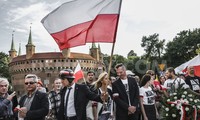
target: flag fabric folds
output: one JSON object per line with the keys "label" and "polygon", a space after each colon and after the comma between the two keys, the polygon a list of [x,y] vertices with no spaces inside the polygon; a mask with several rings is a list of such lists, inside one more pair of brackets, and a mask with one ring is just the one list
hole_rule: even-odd
{"label": "flag fabric folds", "polygon": [[200,77],[200,54],[196,56],[190,60],[186,62],[175,68],[175,72],[178,73],[184,72],[183,73],[187,71],[187,67],[190,66],[194,66],[195,75]]}
{"label": "flag fabric folds", "polygon": [[121,0],[72,0],[74,1],[67,2],[63,4],[43,18],[41,22],[57,43],[60,49],[62,50],[66,48],[69,48],[81,45],[85,45],[86,43],[93,42],[107,42],[111,43],[115,42],[115,38],[116,32],[119,16]]}
{"label": "flag fabric folds", "polygon": [[81,69],[81,68],[79,61],[75,69],[74,74],[75,78],[74,81],[75,83],[79,80],[85,77],[84,76],[84,75]]}

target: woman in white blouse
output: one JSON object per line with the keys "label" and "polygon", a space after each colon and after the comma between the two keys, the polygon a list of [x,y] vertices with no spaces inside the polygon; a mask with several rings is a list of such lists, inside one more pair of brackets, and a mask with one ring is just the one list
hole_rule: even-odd
{"label": "woman in white blouse", "polygon": [[143,76],[141,80],[140,87],[141,87],[140,90],[140,97],[141,109],[143,117],[143,120],[156,120],[156,116],[158,116],[158,114],[155,103],[155,98],[156,94],[155,94],[150,86],[151,82],[150,84],[151,76],[147,74]]}

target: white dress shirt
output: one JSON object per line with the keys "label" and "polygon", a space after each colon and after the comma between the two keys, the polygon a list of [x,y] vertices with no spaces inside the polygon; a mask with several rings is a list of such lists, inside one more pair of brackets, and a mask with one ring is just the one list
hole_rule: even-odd
{"label": "white dress shirt", "polygon": [[69,90],[69,89],[66,90],[65,97],[65,105],[66,107],[66,103],[67,105],[67,117],[77,116],[76,115],[76,114],[74,102],[74,97],[75,87],[75,83],[71,86],[71,90],[69,95],[68,102],[67,104],[66,102],[67,102],[66,100],[67,94]]}

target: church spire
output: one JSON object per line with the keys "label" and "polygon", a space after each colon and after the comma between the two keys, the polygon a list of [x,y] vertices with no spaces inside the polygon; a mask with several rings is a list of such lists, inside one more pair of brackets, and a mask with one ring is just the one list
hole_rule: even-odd
{"label": "church spire", "polygon": [[95,43],[92,43],[92,48],[97,48]]}
{"label": "church spire", "polygon": [[98,44],[98,48],[101,53],[101,51],[100,44]]}
{"label": "church spire", "polygon": [[16,31],[13,31],[12,36],[12,40],[11,47],[10,51],[17,51],[15,50],[14,39],[14,32]]}
{"label": "church spire", "polygon": [[26,59],[30,59],[33,55],[34,53],[35,55],[35,45],[33,45],[32,40],[31,29],[31,25],[30,27],[30,31],[28,40],[28,44],[26,46]]}
{"label": "church spire", "polygon": [[21,54],[21,43],[19,43],[19,47],[18,56],[22,55]]}
{"label": "church spire", "polygon": [[14,39],[14,32],[16,31],[13,31],[12,35],[12,39],[11,48],[9,52],[9,58],[11,62],[13,58],[17,56],[17,51],[15,50]]}
{"label": "church spire", "polygon": [[32,42],[32,36],[31,31],[31,27],[30,25],[30,30],[29,35],[28,44],[32,44],[30,45],[34,44]]}

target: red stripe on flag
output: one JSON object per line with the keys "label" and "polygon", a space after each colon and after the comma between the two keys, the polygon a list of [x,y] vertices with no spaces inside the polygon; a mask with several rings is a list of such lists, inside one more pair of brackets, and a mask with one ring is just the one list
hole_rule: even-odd
{"label": "red stripe on flag", "polygon": [[195,75],[200,77],[200,65],[198,66],[194,66]]}
{"label": "red stripe on flag", "polygon": [[51,34],[52,36],[55,40],[61,50],[66,49],[64,48],[69,48],[77,46],[84,45],[88,42],[106,42],[111,43],[115,42],[115,38],[114,38],[117,27],[117,23],[119,16],[118,14],[105,14],[103,15],[99,15],[92,21],[76,25],[64,30],[63,31]]}
{"label": "red stripe on flag", "polygon": [[115,38],[114,38],[116,31],[117,27],[117,23],[119,16],[119,14],[106,14],[102,15],[103,14],[99,15],[98,15],[91,25],[88,31],[87,35],[86,42],[104,42],[113,43],[115,42]]}

